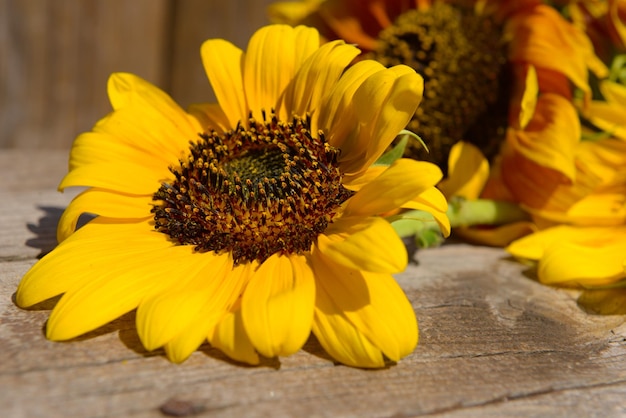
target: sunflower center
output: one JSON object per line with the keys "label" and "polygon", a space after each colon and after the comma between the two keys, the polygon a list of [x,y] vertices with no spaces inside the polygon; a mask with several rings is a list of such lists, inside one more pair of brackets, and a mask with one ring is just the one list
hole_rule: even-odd
{"label": "sunflower center", "polygon": [[476,14],[473,10],[464,9],[436,1],[432,6],[425,10],[412,10],[402,15],[389,27],[379,34],[379,47],[368,56],[388,66],[403,64],[410,66],[424,77],[424,98],[408,128],[421,136],[431,152],[427,153],[417,143],[409,150],[410,156],[435,162],[442,168],[447,169],[447,156],[452,145],[462,139],[475,143],[488,154],[494,154],[505,133],[508,94],[505,90],[507,71],[502,71],[506,60],[500,27],[488,16]]}
{"label": "sunflower center", "polygon": [[315,137],[310,133],[310,119],[294,116],[290,123],[280,122],[273,113],[268,121],[264,112],[262,121],[256,121],[251,115],[246,128],[240,123],[236,129],[222,133],[211,131],[200,135],[200,141],[191,144],[188,157],[170,170],[176,178],[172,183],[163,183],[153,197],[156,202],[153,209],[156,230],[166,234],[176,243],[182,245],[194,245],[197,251],[231,252],[235,264],[256,260],[263,261],[275,253],[291,254],[309,251],[317,236],[325,230],[340,206],[352,194],[341,184],[342,174],[337,165],[338,150],[329,145],[321,131]]}

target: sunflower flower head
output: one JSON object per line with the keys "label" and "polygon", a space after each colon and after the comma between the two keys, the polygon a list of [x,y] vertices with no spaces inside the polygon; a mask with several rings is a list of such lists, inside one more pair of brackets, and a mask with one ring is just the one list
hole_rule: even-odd
{"label": "sunflower flower head", "polygon": [[426,9],[411,9],[398,16],[394,23],[380,32],[374,50],[366,56],[388,66],[404,64],[416,69],[425,78],[425,99],[407,128],[416,132],[427,141],[428,151],[413,141],[407,154],[418,159],[430,159],[445,168],[450,150],[455,143],[464,140],[477,143],[484,152],[492,156],[503,138],[506,125],[508,86],[510,82],[506,65],[505,42],[503,38],[502,28],[492,15],[478,12],[471,8],[440,2],[436,2]]}
{"label": "sunflower flower head", "polygon": [[411,2],[402,1],[302,0],[298,9],[293,3],[277,2],[270,7],[270,16],[276,20],[291,23],[302,21],[315,23],[329,40],[339,37],[364,47],[366,53],[362,56],[374,59],[388,66],[402,64],[413,67],[425,79],[424,100],[409,125],[410,130],[417,133],[427,145],[428,153],[418,142],[410,143],[407,155],[413,158],[433,161],[447,173],[449,154],[454,144],[463,141],[476,145],[491,163],[494,159],[510,128],[519,129],[523,113],[530,114],[521,101],[527,94],[527,75],[531,66],[537,73],[539,92],[558,94],[571,101],[574,93],[572,86],[582,91],[587,103],[591,92],[587,80],[589,70],[600,73],[606,69],[594,54],[591,42],[580,29],[568,22],[553,8],[537,0],[504,1],[500,0],[422,0]]}
{"label": "sunflower flower head", "polygon": [[[110,76],[108,91],[113,111],[75,141],[70,156],[70,169],[58,188],[87,187],[69,204],[58,224],[59,245],[26,273],[17,290],[16,303],[23,308],[62,294],[48,321],[46,333],[51,340],[69,340],[136,309],[137,334],[148,351],[163,347],[170,360],[181,363],[206,341],[235,360],[257,365],[264,357],[286,356],[297,352],[312,333],[334,359],[355,367],[382,367],[387,360],[396,361],[413,351],[418,339],[417,323],[410,304],[391,274],[404,270],[408,260],[405,247],[384,215],[415,206],[433,215],[431,220],[449,233],[445,199],[435,187],[443,173],[431,163],[399,158],[381,165],[381,155],[412,117],[421,100],[424,80],[409,67],[400,65],[389,68],[367,59],[347,68],[360,51],[340,40],[321,45],[317,30],[302,26],[270,25],[254,33],[245,52],[223,39],[206,40],[201,49],[203,63],[219,103],[193,105],[185,112],[168,95],[135,75],[121,73]],[[77,221],[83,212],[98,216],[77,230]]]}

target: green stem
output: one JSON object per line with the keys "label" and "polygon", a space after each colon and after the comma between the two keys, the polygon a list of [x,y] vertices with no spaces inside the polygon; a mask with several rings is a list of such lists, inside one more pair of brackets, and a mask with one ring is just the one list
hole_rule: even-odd
{"label": "green stem", "polygon": [[469,200],[463,199],[453,198],[449,203],[447,214],[452,227],[456,227],[480,225],[500,225],[529,219],[529,215],[517,205],[509,202],[484,199]]}
{"label": "green stem", "polygon": [[[520,209],[518,205],[507,202],[484,199],[468,200],[454,197],[449,203],[447,213],[452,228],[480,225],[499,225],[531,219],[527,213]],[[425,211],[411,210],[390,218],[393,226],[401,237],[408,237],[415,236],[417,242],[420,247],[429,247],[440,244],[443,240],[437,224],[431,214]]]}

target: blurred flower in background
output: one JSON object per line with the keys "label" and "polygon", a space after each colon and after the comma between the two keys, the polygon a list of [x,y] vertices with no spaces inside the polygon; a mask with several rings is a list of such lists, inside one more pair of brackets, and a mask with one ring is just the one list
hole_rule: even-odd
{"label": "blurred flower in background", "polygon": [[[409,127],[421,137],[430,151],[428,158],[442,167],[446,176],[439,186],[449,202],[448,214],[456,236],[475,243],[502,246],[520,260],[537,266],[538,279],[544,283],[586,287],[614,285],[625,277],[626,243],[626,142],[624,138],[626,107],[624,55],[626,11],[625,0],[543,2],[538,0],[412,1],[305,0],[295,4],[277,3],[269,10],[274,19],[291,23],[306,22],[318,26],[327,39],[342,38],[362,46],[369,56],[387,65],[406,63],[425,77],[424,100]],[[421,231],[405,225],[399,231],[403,236]],[[411,157],[422,158],[421,152],[408,152]]]}
{"label": "blurred flower in background", "polygon": [[[29,270],[17,289],[16,303],[24,308],[63,293],[50,316],[45,332],[51,340],[67,340],[91,331],[136,308],[137,334],[148,351],[163,347],[170,360],[181,363],[206,340],[235,360],[258,365],[260,357],[288,356],[300,350],[312,332],[332,357],[348,366],[381,367],[412,352],[419,338],[414,310],[391,274],[403,271],[409,260],[403,243],[384,216],[406,206],[428,212],[447,236],[446,200],[435,186],[443,174],[436,165],[389,154],[380,157],[410,120],[422,98],[423,80],[413,69],[401,65],[388,68],[370,59],[345,69],[361,51],[339,40],[321,45],[315,28],[271,25],[254,33],[245,52],[223,39],[207,40],[201,50],[204,66],[219,103],[194,105],[186,112],[162,91],[133,74],[113,74],[107,91],[114,111],[73,142],[69,171],[58,188],[89,187],[69,204],[58,225],[59,245]],[[77,219],[84,213],[99,215],[76,231]]]}

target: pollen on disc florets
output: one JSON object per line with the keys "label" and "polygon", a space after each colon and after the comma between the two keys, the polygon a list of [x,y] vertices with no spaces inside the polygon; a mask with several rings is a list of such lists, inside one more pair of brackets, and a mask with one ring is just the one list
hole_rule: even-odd
{"label": "pollen on disc florets", "polygon": [[339,150],[329,145],[322,132],[311,135],[309,117],[294,116],[290,123],[281,122],[273,112],[268,119],[263,112],[263,121],[257,121],[250,116],[247,125],[240,123],[235,129],[222,133],[212,131],[201,134],[199,141],[190,143],[190,153],[178,166],[169,168],[176,178],[172,183],[163,183],[152,199],[158,202],[153,209],[156,229],[182,245],[194,245],[197,251],[231,252],[236,264],[256,260],[263,261],[275,253],[298,254],[308,251],[318,235],[325,230],[340,206],[352,194],[341,184],[342,174],[337,165]]}
{"label": "pollen on disc florets", "polygon": [[449,151],[452,145],[460,140],[467,140],[476,144],[487,154],[495,153],[505,133],[507,109],[507,71],[503,71],[506,62],[505,45],[502,41],[501,28],[490,16],[478,14],[472,10],[435,1],[428,9],[413,9],[401,15],[394,23],[379,34],[378,48],[367,56],[388,66],[403,64],[410,66],[424,77],[424,98],[407,128],[423,137],[429,149],[427,153],[419,143],[411,144],[409,152],[411,157],[433,161],[445,170]]}

